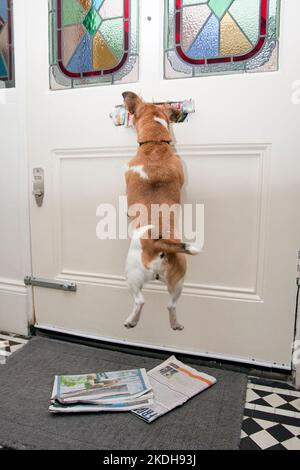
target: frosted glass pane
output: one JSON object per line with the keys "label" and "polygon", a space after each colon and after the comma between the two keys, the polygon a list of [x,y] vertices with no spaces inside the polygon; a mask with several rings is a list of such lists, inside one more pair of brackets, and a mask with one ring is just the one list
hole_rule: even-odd
{"label": "frosted glass pane", "polygon": [[125,80],[126,75],[130,81],[137,81],[138,75],[138,0],[51,0],[49,5],[50,51],[50,89],[69,88],[81,86],[111,84]]}
{"label": "frosted glass pane", "polygon": [[278,61],[280,0],[165,0],[165,78],[180,78],[220,73],[229,73],[263,71],[272,71],[278,69]]}
{"label": "frosted glass pane", "polygon": [[14,62],[13,39],[13,6],[12,1],[8,0],[0,0],[0,88],[11,88],[15,86],[14,79]]}

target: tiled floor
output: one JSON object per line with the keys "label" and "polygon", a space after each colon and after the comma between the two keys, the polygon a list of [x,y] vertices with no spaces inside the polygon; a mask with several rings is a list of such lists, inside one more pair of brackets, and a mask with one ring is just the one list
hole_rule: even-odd
{"label": "tiled floor", "polygon": [[295,390],[293,387],[283,382],[271,381],[267,381],[250,377],[248,385],[240,447],[241,450],[300,450],[300,391]]}

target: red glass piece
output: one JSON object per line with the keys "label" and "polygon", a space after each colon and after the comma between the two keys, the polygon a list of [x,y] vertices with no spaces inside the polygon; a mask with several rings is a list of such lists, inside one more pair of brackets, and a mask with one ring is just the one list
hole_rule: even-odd
{"label": "red glass piece", "polygon": [[207,63],[210,64],[223,63],[227,62],[231,62],[231,57],[225,57],[227,58],[220,57],[222,58],[215,58],[207,59]]}
{"label": "red glass piece", "polygon": [[182,46],[176,46],[176,49],[178,54],[182,59],[186,61],[188,60],[189,64],[196,65],[204,65],[205,63],[205,59],[192,59],[186,56],[186,55],[183,51],[181,47]]}
{"label": "red glass piece", "polygon": [[236,62],[247,60],[255,56],[262,48],[265,42],[266,37],[261,37],[256,45],[253,50],[252,50],[246,54],[245,55],[233,57],[233,61]]}
{"label": "red glass piece", "polygon": [[[128,52],[125,52],[123,57],[119,65],[118,69],[121,69],[126,62],[128,57]],[[111,69],[102,71],[104,75],[111,74],[115,72],[115,68]]]}
{"label": "red glass piece", "polygon": [[176,0],[176,9],[179,10],[181,9],[182,4],[182,0]]}
{"label": "red glass piece", "polygon": [[181,14],[178,10],[178,12],[176,12],[176,44],[180,45],[181,41]]}

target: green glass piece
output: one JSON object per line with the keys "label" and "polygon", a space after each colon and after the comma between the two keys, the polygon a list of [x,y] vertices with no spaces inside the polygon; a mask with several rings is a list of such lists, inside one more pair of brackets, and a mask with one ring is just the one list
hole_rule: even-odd
{"label": "green glass piece", "polygon": [[83,24],[91,36],[93,36],[98,29],[100,25],[102,20],[98,12],[92,7],[89,11],[84,20]]}
{"label": "green glass piece", "polygon": [[63,26],[67,26],[68,25],[81,23],[83,22],[86,15],[86,11],[85,11],[77,0],[63,0],[62,5],[62,20]]}
{"label": "green glass piece", "polygon": [[274,38],[278,38],[279,36],[280,22],[280,14],[281,0],[268,0],[270,1],[269,6],[269,33],[270,37]]}
{"label": "green glass piece", "polygon": [[123,18],[112,19],[104,20],[101,25],[100,30],[99,30],[102,35],[104,39],[119,61],[120,61],[123,55],[124,51],[124,23]]}
{"label": "green glass piece", "polygon": [[56,35],[57,27],[56,15],[55,13],[51,13],[49,19],[50,23],[49,34],[49,48],[50,60],[50,64],[54,64],[53,65],[57,63],[57,33]]}
{"label": "green glass piece", "polygon": [[138,36],[139,20],[139,5],[138,0],[131,0],[131,25],[130,46],[130,52],[133,53],[138,53],[138,40],[139,34]]}
{"label": "green glass piece", "polygon": [[74,88],[85,87],[97,86],[106,85],[111,85],[112,83],[112,75],[105,75],[107,76],[95,77],[85,78],[75,79],[73,82],[73,86]]}
{"label": "green glass piece", "polygon": [[212,64],[203,66],[195,69],[195,77],[207,75],[211,75],[211,76],[220,74],[224,75],[229,74],[235,74],[245,72],[245,62],[235,62],[237,63]]}
{"label": "green glass piece", "polygon": [[259,36],[259,27],[260,5],[260,0],[235,0],[229,10],[229,12],[233,18],[242,30],[253,46],[257,43]]}
{"label": "green glass piece", "polygon": [[55,8],[55,0],[48,0],[48,2],[49,12],[53,11]]}
{"label": "green glass piece", "polygon": [[209,6],[215,15],[220,19],[223,17],[229,7],[232,3],[232,0],[210,0],[208,3]]}
{"label": "green glass piece", "polygon": [[175,41],[175,32],[174,28],[175,20],[175,2],[171,0],[165,0],[165,16],[164,20],[165,24],[164,39],[165,49],[168,49],[172,47]]}

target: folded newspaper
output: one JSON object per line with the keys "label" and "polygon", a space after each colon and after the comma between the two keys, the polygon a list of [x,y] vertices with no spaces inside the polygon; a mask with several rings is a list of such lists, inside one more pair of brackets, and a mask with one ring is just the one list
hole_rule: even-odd
{"label": "folded newspaper", "polygon": [[216,383],[216,379],[211,376],[187,366],[173,356],[147,373],[154,395],[154,399],[152,404],[142,407],[137,410],[131,412],[148,423],[150,423],[188,400]]}
{"label": "folded newspaper", "polygon": [[49,411],[53,413],[68,413],[110,411],[128,411],[151,405],[153,401],[153,394],[149,380],[145,369],[136,369],[123,371],[95,373],[80,375],[64,375],[55,377],[54,384]]}
{"label": "folded newspaper", "polygon": [[138,417],[150,423],[216,383],[216,378],[187,366],[173,356],[147,373],[145,369],[139,369],[111,372],[94,373],[82,375],[64,375],[55,377],[49,412],[53,413],[69,413],[115,411],[131,411]]}

